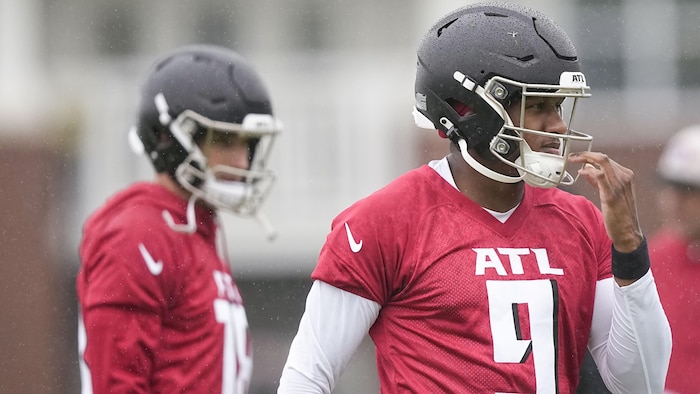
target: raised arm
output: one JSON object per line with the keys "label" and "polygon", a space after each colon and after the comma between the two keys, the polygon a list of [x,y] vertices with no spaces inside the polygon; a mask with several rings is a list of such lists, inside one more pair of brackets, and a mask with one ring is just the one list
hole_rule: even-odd
{"label": "raised arm", "polygon": [[601,207],[607,233],[613,243],[612,258],[612,270],[614,279],[600,281],[597,287],[591,335],[588,346],[607,387],[615,393],[662,393],[671,352],[671,334],[669,325],[658,295],[651,270],[646,240],[639,224],[633,183],[634,175],[631,170],[622,166],[604,154],[595,152],[585,152],[570,156],[570,162],[585,164],[579,172],[599,191]]}

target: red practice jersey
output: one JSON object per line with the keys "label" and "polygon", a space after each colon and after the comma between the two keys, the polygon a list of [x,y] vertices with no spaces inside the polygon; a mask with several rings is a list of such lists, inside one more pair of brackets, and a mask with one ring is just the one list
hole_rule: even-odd
{"label": "red practice jersey", "polygon": [[218,223],[213,213],[203,207],[196,206],[197,230],[191,234],[173,231],[163,219],[164,210],[170,213],[176,223],[185,223],[187,203],[159,185],[148,183],[137,183],[113,197],[86,222],[80,248],[81,268],[77,278],[77,289],[81,310],[81,374],[84,393],[182,393],[246,393],[252,369],[252,362],[247,320],[241,297],[233,279],[224,255],[217,246]]}
{"label": "red practice jersey", "polygon": [[673,335],[673,347],[666,382],[666,389],[673,393],[684,394],[697,394],[700,390],[700,375],[697,371],[700,367],[700,313],[700,255],[689,247],[688,241],[670,230],[664,229],[649,239],[649,251],[656,283],[660,299],[667,316]]}
{"label": "red practice jersey", "polygon": [[424,166],[400,177],[384,188],[351,206],[335,218],[312,277],[381,304],[381,311],[370,333],[376,347],[380,385],[383,393],[414,392],[426,393],[447,392],[502,393],[575,392],[590,331],[597,280],[611,277],[611,246],[599,210],[588,200],[557,189],[526,188],[523,200],[506,223],[502,223],[450,185],[430,167]]}

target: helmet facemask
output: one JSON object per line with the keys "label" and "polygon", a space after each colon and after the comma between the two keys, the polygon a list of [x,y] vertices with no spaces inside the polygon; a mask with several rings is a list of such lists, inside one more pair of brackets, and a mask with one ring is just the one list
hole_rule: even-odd
{"label": "helmet facemask", "polygon": [[[465,161],[485,176],[501,182],[511,183],[522,180],[533,186],[546,188],[573,184],[579,176],[573,177],[566,169],[568,155],[575,151],[589,151],[593,140],[590,135],[570,129],[578,99],[590,97],[589,88],[586,84],[584,75],[579,72],[562,72],[559,85],[535,84],[527,84],[496,76],[488,80],[483,88],[476,84],[460,72],[455,72],[454,77],[463,87],[475,93],[505,121],[500,130],[490,141],[489,150],[498,160],[518,170],[519,176],[507,176],[489,169],[479,163],[466,152],[467,144],[463,140],[457,141]],[[533,99],[545,97],[555,97],[564,99],[564,103],[571,105],[560,109],[560,115],[567,125],[567,132],[563,134],[546,132],[522,127],[525,120],[525,109],[528,98]],[[560,141],[558,154],[533,151],[525,139],[526,134],[555,138]],[[512,97],[516,91],[521,96],[519,127],[514,126],[513,122],[503,104],[507,97]],[[518,155],[514,159],[512,149],[516,145],[519,149]]]}
{"label": "helmet facemask", "polygon": [[[191,110],[186,110],[170,123],[169,128],[172,134],[189,154],[175,171],[175,180],[193,195],[214,207],[227,210],[246,217],[255,216],[259,207],[267,196],[275,179],[274,173],[267,168],[269,156],[275,138],[281,129],[279,122],[269,114],[247,114],[240,124],[229,123],[211,120]],[[209,165],[206,153],[213,144],[217,144],[231,138],[245,139],[249,145],[249,168],[245,169],[224,165]]]}
{"label": "helmet facemask", "polygon": [[[536,96],[547,105],[558,105],[561,100],[551,97],[572,98],[563,103],[574,102],[589,95],[575,48],[568,36],[551,18],[534,9],[509,3],[478,3],[464,6],[446,15],[434,24],[422,38],[417,53],[415,88],[415,118],[417,126],[437,129],[441,136],[449,138],[459,149],[466,163],[485,177],[503,183],[518,183],[523,181],[541,188],[573,183],[575,179],[566,170],[568,155],[580,149],[571,143],[581,143],[589,151],[592,137],[570,129],[572,116],[562,116],[554,126],[554,118],[531,118],[532,99]],[[519,99],[529,102],[528,113],[517,114]],[[548,107],[547,114],[553,116],[555,108]],[[522,119],[528,120],[527,126],[537,130],[526,129]],[[538,134],[540,129],[551,133]]]}

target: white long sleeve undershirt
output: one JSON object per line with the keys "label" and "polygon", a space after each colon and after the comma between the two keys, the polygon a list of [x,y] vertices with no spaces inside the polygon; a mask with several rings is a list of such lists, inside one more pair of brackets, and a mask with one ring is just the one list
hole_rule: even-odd
{"label": "white long sleeve undershirt", "polygon": [[278,393],[331,393],[341,374],[379,314],[380,304],[337,288],[321,281],[315,281],[307,297],[305,310],[300,322],[298,331],[291,345],[289,355],[283,370]]}

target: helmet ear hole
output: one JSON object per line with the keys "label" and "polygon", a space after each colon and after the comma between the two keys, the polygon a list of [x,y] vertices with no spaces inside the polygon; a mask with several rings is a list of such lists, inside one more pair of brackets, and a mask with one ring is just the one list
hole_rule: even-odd
{"label": "helmet ear hole", "polygon": [[447,98],[446,101],[455,111],[460,116],[464,116],[469,114],[473,112],[472,108],[466,104],[456,99],[452,98]]}

